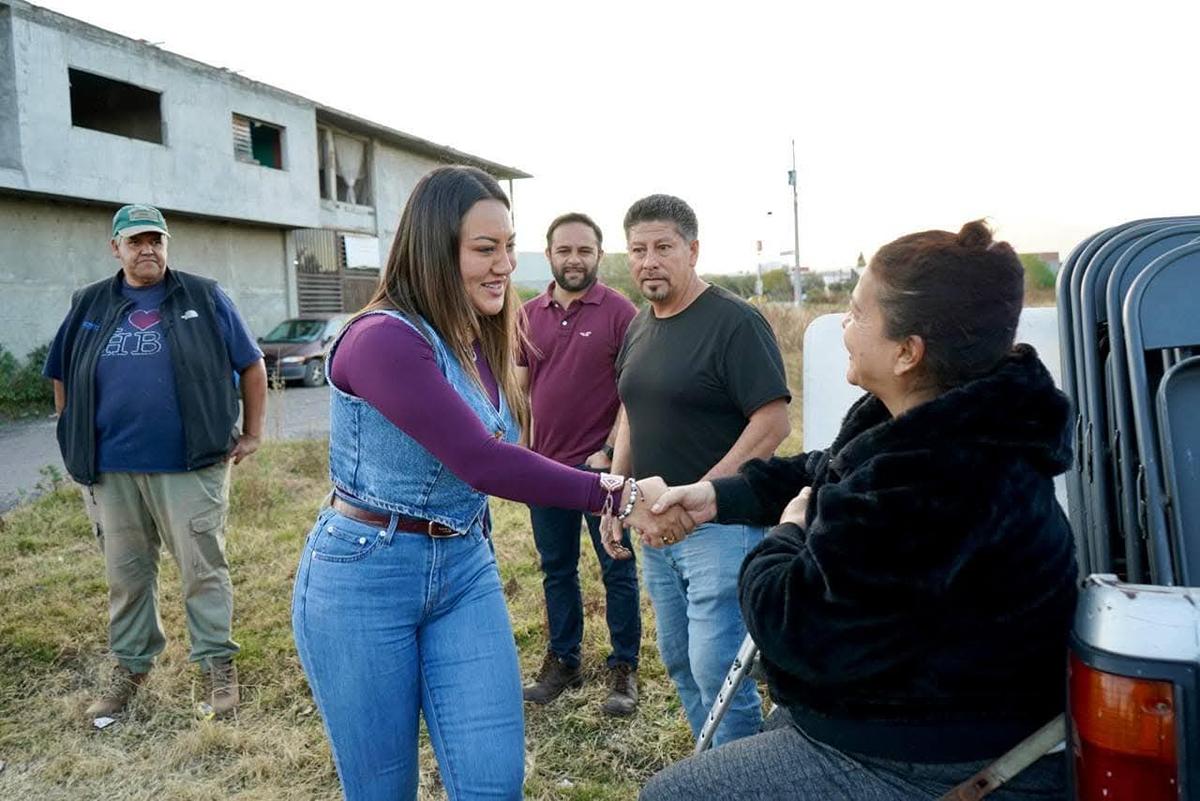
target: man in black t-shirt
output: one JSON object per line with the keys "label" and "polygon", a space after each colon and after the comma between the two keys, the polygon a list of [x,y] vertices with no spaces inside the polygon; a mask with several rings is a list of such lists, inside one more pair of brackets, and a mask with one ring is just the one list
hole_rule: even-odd
{"label": "man in black t-shirt", "polygon": [[[632,278],[649,303],[630,324],[617,360],[618,388],[622,406],[612,472],[640,476],[661,475],[671,486],[732,475],[745,460],[769,457],[789,432],[786,403],[790,400],[782,358],[770,327],[755,307],[700,278],[695,271],[699,250],[696,215],[684,201],[668,195],[652,195],[634,203],[624,220]],[[763,529],[749,526],[705,524],[680,541],[650,540],[643,552],[643,574],[655,611],[661,657],[678,691],[693,733],[697,735],[745,635],[737,597],[737,574],[745,554],[763,537]],[[715,745],[755,733],[761,723],[761,705],[753,682],[743,682],[714,738]]]}

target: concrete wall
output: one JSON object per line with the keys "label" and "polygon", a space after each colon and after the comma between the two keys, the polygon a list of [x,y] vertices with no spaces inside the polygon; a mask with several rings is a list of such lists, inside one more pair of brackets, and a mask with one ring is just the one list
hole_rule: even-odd
{"label": "concrete wall", "polygon": [[372,162],[373,195],[375,199],[375,216],[381,252],[381,264],[386,264],[388,255],[403,209],[417,182],[426,173],[443,163],[438,161],[392,147],[375,140],[373,144],[374,156]]}
{"label": "concrete wall", "polygon": [[319,223],[318,227],[336,230],[342,232],[349,232],[374,235],[377,229],[377,223],[375,211],[368,207],[349,204],[323,199],[320,202]]}
{"label": "concrete wall", "polygon": [[[18,110],[22,176],[0,169],[0,187],[114,203],[147,202],[169,210],[300,227],[315,227],[318,223],[318,186],[315,109],[308,101],[95,28],[41,9],[18,5],[2,12],[11,29],[14,80]],[[70,67],[160,92],[165,143],[159,144],[72,126],[68,74]],[[231,117],[235,113],[283,127],[283,170],[238,161],[234,156]],[[0,110],[5,102],[3,51],[0,47]],[[7,136],[0,121],[0,163]]]}
{"label": "concrete wall", "polygon": [[[0,195],[0,344],[22,359],[28,351],[51,340],[68,308],[72,292],[86,284],[113,275],[120,267],[110,251],[108,240],[114,208]],[[283,229],[168,215],[167,220],[172,233],[169,248],[169,263],[172,267],[217,279],[233,299],[255,335],[260,335],[289,314],[289,273],[285,252],[285,234]]]}

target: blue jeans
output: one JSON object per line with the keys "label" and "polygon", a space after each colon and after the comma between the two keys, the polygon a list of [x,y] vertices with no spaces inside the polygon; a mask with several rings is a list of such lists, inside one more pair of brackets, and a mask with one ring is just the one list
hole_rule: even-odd
{"label": "blue jeans", "polygon": [[[763,528],[735,525],[704,524],[679,543],[659,549],[647,547],[642,549],[643,577],[655,611],[660,655],[669,675],[675,685],[694,736],[698,734],[747,632],[740,611],[737,585],[738,573],[745,556],[764,536]],[[761,723],[761,702],[753,680],[742,681],[714,737],[714,746],[757,733]]]}
{"label": "blue jeans", "polygon": [[[606,596],[606,616],[612,651],[607,661],[610,668],[619,661],[637,667],[641,633],[641,624],[636,563],[634,559],[614,560],[604,550],[600,540],[598,517],[567,509],[530,506],[530,517],[536,546],[540,556],[549,632],[549,650],[571,667],[579,666],[584,622],[583,601],[579,583],[580,531],[581,518],[586,519],[593,547],[599,560]],[[631,548],[627,532],[624,541],[627,548]]]}
{"label": "blue jeans", "polygon": [[307,540],[296,578],[292,614],[297,649],[328,735],[346,801],[416,799],[418,778],[418,717],[423,713],[449,799],[521,799],[524,753],[522,693],[516,649],[493,552],[478,527],[464,536],[442,539],[393,530],[380,530],[324,508]]}

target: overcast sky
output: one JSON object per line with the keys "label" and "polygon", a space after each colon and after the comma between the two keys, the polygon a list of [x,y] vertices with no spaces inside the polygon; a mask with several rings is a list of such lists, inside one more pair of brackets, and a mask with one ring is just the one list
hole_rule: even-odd
{"label": "overcast sky", "polygon": [[545,224],[563,210],[582,210],[599,220],[612,251],[624,250],[621,219],[630,202],[653,191],[677,194],[693,205],[700,219],[701,272],[726,272],[754,268],[756,240],[764,240],[765,259],[792,245],[791,143],[795,138],[800,187],[799,226],[801,264],[818,269],[843,268],[898,235],[927,228],[954,228],[984,215],[1021,251],[1068,250],[1087,233],[1129,218],[1200,212],[1196,35],[1200,3],[976,2],[735,2],[703,10],[699,3],[609,0],[587,4],[426,0],[418,3],[340,2],[45,0],[43,6],[414,134],[534,174],[516,185],[518,245],[523,251],[542,248]]}

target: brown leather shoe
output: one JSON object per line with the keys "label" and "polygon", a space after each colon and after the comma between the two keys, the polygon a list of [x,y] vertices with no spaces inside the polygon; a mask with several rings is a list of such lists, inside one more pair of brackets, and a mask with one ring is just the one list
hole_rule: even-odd
{"label": "brown leather shoe", "polygon": [[636,668],[627,663],[616,663],[609,671],[609,681],[610,691],[602,706],[602,711],[610,715],[625,717],[631,715],[635,712],[638,702],[637,675]]}
{"label": "brown leather shoe", "polygon": [[100,695],[87,709],[85,714],[89,718],[112,717],[121,713],[148,677],[148,673],[134,673],[118,663],[113,666],[107,685]]}
{"label": "brown leather shoe", "polygon": [[568,688],[576,689],[582,686],[583,680],[579,666],[569,667],[553,653],[548,651],[534,683],[523,688],[524,701],[540,704],[546,704],[554,700]]}
{"label": "brown leather shoe", "polygon": [[240,700],[240,691],[236,666],[231,658],[223,661],[210,660],[203,664],[206,682],[206,702],[201,704],[201,715],[205,717],[223,717],[235,712]]}

